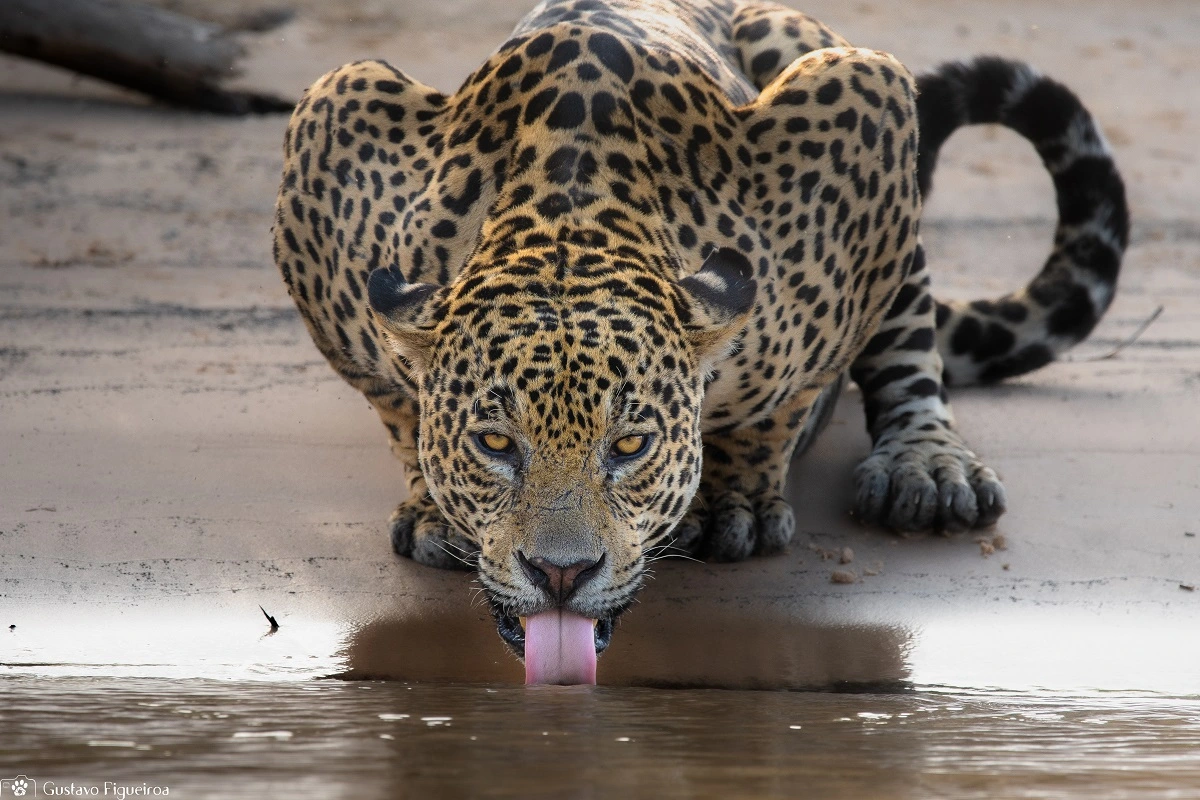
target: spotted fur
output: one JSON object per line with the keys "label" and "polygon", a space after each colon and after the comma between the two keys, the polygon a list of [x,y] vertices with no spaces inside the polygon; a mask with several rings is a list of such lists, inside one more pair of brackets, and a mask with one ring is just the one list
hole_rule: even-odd
{"label": "spotted fur", "polygon": [[[862,389],[875,450],[856,472],[859,516],[897,529],[960,528],[991,524],[1005,508],[1004,487],[955,432],[943,383],[992,380],[1032,368],[1088,331],[1111,297],[1125,234],[1121,186],[1093,123],[1070,93],[1019,64],[990,60],[944,68],[918,83],[893,56],[856,48],[812,18],[760,0],[546,0],[453,95],[440,94],[380,60],[354,63],[328,73],[308,90],[289,123],[275,229],[276,260],[314,340],[336,370],[374,404],[407,471],[410,495],[392,518],[395,550],[435,566],[477,565],[505,637],[521,652],[515,619],[557,604],[599,620],[597,647],[639,587],[647,556],[666,543],[720,561],[779,552],[791,539],[795,517],[781,495],[790,459],[821,429],[847,371]],[[990,304],[936,305],[917,227],[937,148],[960,123],[1008,123],[1035,142],[1057,182],[1062,220],[1051,262],[1025,291]],[[588,566],[572,593],[551,598],[534,563]],[[627,436],[646,445],[633,457],[612,447]],[[918,154],[918,124],[931,134]]]}

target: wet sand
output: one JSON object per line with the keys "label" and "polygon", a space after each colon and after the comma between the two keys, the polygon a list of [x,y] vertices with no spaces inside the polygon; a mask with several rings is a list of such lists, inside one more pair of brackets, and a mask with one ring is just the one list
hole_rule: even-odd
{"label": "wet sand", "polygon": [[[1110,137],[1129,189],[1135,225],[1116,304],[1075,358],[1000,387],[954,393],[954,406],[966,438],[1006,479],[1011,509],[994,531],[1005,546],[989,554],[972,534],[905,539],[856,525],[848,516],[851,468],[868,450],[857,393],[847,392],[825,437],[792,469],[798,536],[785,556],[726,566],[664,560],[599,665],[602,690],[557,694],[513,688],[523,673],[498,639],[470,576],[429,570],[392,556],[383,522],[404,492],[401,471],[368,404],[335,376],[312,345],[271,263],[268,230],[280,166],[281,116],[231,121],[152,108],[133,96],[11,58],[0,65],[0,461],[0,768],[102,781],[108,775],[176,774],[190,796],[236,796],[212,781],[214,764],[259,794],[269,784],[306,796],[384,796],[450,781],[447,795],[479,784],[434,771],[468,726],[486,736],[546,715],[566,734],[546,751],[556,773],[624,780],[615,769],[595,774],[587,739],[645,787],[667,740],[683,786],[721,786],[715,759],[726,754],[757,793],[784,792],[787,781],[831,789],[822,796],[1055,796],[1102,784],[1115,796],[1181,796],[1200,783],[1195,760],[1200,682],[1199,592],[1200,518],[1200,202],[1194,147],[1200,13],[1189,3],[974,4],[936,1],[895,9],[821,2],[803,6],[856,42],[893,51],[915,69],[987,50],[1029,59],[1077,90]],[[991,296],[1022,284],[1043,260],[1054,225],[1051,186],[1030,148],[1005,131],[959,133],[943,153],[924,228],[937,292],[946,297]],[[480,0],[471,4],[308,4],[288,27],[256,38],[245,83],[294,94],[328,67],[379,55],[438,88],[451,89],[502,37],[524,8]],[[176,710],[196,701],[296,731],[290,740],[233,739],[233,723],[193,729]],[[414,713],[402,700],[416,692],[424,708],[474,719],[462,728],[386,730],[377,713]],[[627,715],[660,720],[648,748],[613,750]],[[656,691],[638,687],[875,690],[875,695]],[[522,737],[516,736],[487,763],[516,789]],[[941,710],[916,722],[871,724],[857,714],[898,714],[927,702]],[[1115,358],[1093,361],[1123,341],[1161,304],[1163,317]],[[485,708],[474,701],[485,689],[442,686],[463,681],[490,685],[504,700]],[[791,714],[821,735],[799,745],[782,722]],[[415,687],[331,680],[324,676],[422,681]],[[135,741],[151,751],[87,747],[89,740]],[[352,751],[366,787],[334,763]],[[328,728],[300,727],[322,708]],[[856,583],[831,582],[836,569],[852,570]],[[260,604],[281,622],[271,637]],[[743,731],[742,747],[721,736]]]}

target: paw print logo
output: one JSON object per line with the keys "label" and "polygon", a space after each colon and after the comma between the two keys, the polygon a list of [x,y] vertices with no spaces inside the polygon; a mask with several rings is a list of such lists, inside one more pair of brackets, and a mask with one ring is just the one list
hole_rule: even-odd
{"label": "paw print logo", "polygon": [[38,793],[36,789],[36,783],[25,775],[19,775],[13,778],[7,778],[0,781],[0,798],[14,797],[21,798],[34,798]]}
{"label": "paw print logo", "polygon": [[[23,775],[18,775],[17,777],[7,778],[3,781],[0,781],[0,796],[6,797],[11,795],[14,798],[32,798],[36,793],[35,784],[30,780],[29,776]],[[7,794],[4,789],[8,790]]]}

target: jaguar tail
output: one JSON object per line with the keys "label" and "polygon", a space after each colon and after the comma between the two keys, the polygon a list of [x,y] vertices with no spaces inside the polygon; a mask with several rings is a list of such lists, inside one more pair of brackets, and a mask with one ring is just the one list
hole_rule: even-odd
{"label": "jaguar tail", "polygon": [[1122,257],[1128,241],[1129,219],[1124,187],[1109,148],[1093,117],[1071,90],[1023,63],[990,56],[966,62],[948,63],[918,78],[920,135],[918,182],[923,195],[928,196],[940,147],[957,128],[970,124],[997,123],[1016,131],[1033,144],[1054,181],[1059,219],[1051,252],[1039,274],[1024,288],[999,299],[937,303],[937,341],[944,363],[944,380],[947,385],[989,383],[1028,372],[1047,364],[1088,335],[1110,305],[1115,293]]}

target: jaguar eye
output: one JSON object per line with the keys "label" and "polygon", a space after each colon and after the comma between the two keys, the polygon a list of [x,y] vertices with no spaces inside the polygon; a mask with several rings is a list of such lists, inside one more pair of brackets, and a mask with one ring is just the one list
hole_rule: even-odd
{"label": "jaguar eye", "polygon": [[619,458],[623,459],[635,457],[642,454],[646,449],[651,437],[647,435],[631,435],[619,439],[612,444],[610,455],[615,458]]}
{"label": "jaguar eye", "polygon": [[485,451],[495,454],[509,454],[514,450],[515,446],[513,440],[509,437],[502,434],[494,433],[484,433],[476,436],[476,440]]}

